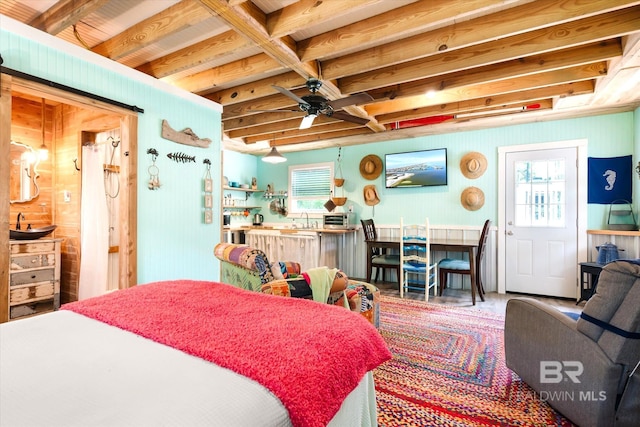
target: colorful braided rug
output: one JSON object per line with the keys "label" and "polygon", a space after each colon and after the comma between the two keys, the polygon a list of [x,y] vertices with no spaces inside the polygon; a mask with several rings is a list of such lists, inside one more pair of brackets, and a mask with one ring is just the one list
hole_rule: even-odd
{"label": "colorful braided rug", "polygon": [[450,307],[422,302],[382,296],[380,304],[380,332],[394,356],[374,371],[378,409],[378,422],[381,427],[401,426],[573,426],[570,422],[557,413],[514,373],[506,367],[503,342],[504,316],[475,309]]}

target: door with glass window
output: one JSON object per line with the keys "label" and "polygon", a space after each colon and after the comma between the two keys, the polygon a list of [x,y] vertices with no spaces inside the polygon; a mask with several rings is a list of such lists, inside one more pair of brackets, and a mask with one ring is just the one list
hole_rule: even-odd
{"label": "door with glass window", "polygon": [[505,283],[507,292],[514,292],[572,298],[576,297],[577,234],[577,148],[564,148],[560,149],[516,152],[506,154],[506,196],[505,226],[506,238]]}

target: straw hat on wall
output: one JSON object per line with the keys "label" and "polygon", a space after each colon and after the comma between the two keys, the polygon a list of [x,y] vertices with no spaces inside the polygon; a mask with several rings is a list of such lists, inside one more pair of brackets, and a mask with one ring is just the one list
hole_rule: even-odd
{"label": "straw hat on wall", "polygon": [[365,202],[366,205],[371,206],[377,205],[380,201],[375,185],[366,185],[363,190],[363,194]]}
{"label": "straw hat on wall", "polygon": [[464,176],[470,179],[475,179],[483,175],[487,168],[487,160],[485,156],[481,153],[477,152],[471,152],[463,156],[460,162],[460,167],[462,172]]}
{"label": "straw hat on wall", "polygon": [[476,187],[469,187],[462,191],[461,198],[461,203],[464,208],[470,211],[475,211],[481,208],[484,204],[485,199],[484,194],[482,190]]}
{"label": "straw hat on wall", "polygon": [[371,154],[366,156],[361,160],[360,165],[360,172],[363,177],[368,180],[373,180],[377,178],[381,174],[382,170],[382,162],[381,158],[376,155]]}

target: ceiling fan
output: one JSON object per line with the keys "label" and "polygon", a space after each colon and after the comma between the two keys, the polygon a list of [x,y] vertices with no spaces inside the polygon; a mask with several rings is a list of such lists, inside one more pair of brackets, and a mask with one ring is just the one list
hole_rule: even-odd
{"label": "ceiling fan", "polygon": [[321,81],[312,77],[305,84],[311,93],[311,95],[298,96],[289,90],[280,86],[272,85],[278,91],[294,100],[298,103],[299,110],[266,110],[273,112],[291,111],[294,112],[305,112],[306,116],[302,119],[299,129],[306,129],[310,127],[317,116],[321,114],[327,116],[354,123],[363,125],[369,122],[369,119],[354,116],[342,111],[337,111],[347,106],[369,102],[373,100],[371,96],[365,93],[356,94],[335,100],[328,100],[317,93],[322,85]]}

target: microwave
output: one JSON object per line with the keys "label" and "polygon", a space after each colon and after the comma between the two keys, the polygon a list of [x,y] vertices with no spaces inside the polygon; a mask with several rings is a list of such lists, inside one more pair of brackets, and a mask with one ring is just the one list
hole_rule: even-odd
{"label": "microwave", "polygon": [[350,229],[355,228],[355,224],[353,224],[354,218],[353,213],[330,213],[323,215],[323,228],[328,229]]}

